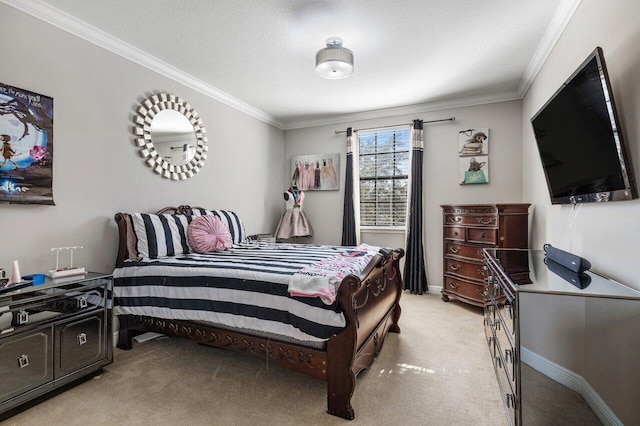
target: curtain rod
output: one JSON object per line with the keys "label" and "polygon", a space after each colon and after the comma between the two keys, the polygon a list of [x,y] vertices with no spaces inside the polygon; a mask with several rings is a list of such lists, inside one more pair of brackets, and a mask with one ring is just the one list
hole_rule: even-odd
{"label": "curtain rod", "polygon": [[[408,125],[406,123],[403,123],[399,124],[383,126],[379,126],[367,128],[356,129],[352,130],[356,132],[358,131],[365,130],[379,129],[384,128],[395,127],[404,125]],[[445,122],[449,121],[453,122],[455,121],[455,117],[450,117],[450,118],[434,120],[427,121],[423,121],[424,124],[440,122]],[[336,135],[348,132],[345,130],[341,130],[343,131],[334,131]],[[409,126],[413,123],[408,123]]]}

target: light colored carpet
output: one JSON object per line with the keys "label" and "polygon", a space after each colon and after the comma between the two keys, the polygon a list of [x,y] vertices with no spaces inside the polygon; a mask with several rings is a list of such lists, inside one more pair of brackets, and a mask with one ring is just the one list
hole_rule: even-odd
{"label": "light colored carpet", "polygon": [[83,383],[6,420],[7,425],[299,425],[506,425],[505,415],[483,331],[482,310],[456,302],[443,303],[439,294],[418,296],[405,293],[402,297],[401,334],[390,333],[380,355],[370,369],[359,375],[352,403],[357,418],[351,422],[326,414],[326,386],[325,382],[283,368],[259,358],[239,355],[174,338],[164,338],[135,345],[132,351],[116,350],[113,364],[106,367],[103,375]]}

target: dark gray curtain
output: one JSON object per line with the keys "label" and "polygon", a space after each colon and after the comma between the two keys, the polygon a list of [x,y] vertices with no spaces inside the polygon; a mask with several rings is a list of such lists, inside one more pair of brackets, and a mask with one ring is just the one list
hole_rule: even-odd
{"label": "dark gray curtain", "polygon": [[346,165],[345,180],[344,203],[343,213],[342,236],[342,240],[341,244],[344,246],[353,246],[357,245],[356,234],[356,228],[354,206],[353,195],[354,197],[353,166],[353,142],[353,131],[350,126],[347,130],[347,142]]}
{"label": "dark gray curtain", "polygon": [[408,205],[406,257],[405,259],[404,278],[404,289],[416,294],[422,294],[428,290],[426,272],[424,260],[424,250],[422,237],[423,233],[423,190],[422,186],[423,176],[423,149],[424,145],[423,136],[423,120],[414,120],[411,138],[412,154],[411,168],[410,199]]}

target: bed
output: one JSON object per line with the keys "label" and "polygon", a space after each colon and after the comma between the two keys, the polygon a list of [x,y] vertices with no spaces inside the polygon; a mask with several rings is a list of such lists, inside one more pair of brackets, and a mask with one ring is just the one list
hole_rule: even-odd
{"label": "bed", "polygon": [[[327,381],[327,413],[347,419],[355,418],[351,401],[358,373],[371,365],[381,349],[388,332],[399,333],[400,301],[402,285],[399,263],[405,252],[401,249],[379,249],[358,275],[350,274],[341,279],[332,305],[315,298],[290,296],[283,285],[300,265],[349,249],[342,247],[245,242],[244,229],[235,214],[184,205],[165,208],[151,215],[143,215],[149,226],[149,216],[167,229],[167,218],[173,227],[188,218],[203,214],[216,214],[227,221],[237,243],[230,249],[222,253],[199,254],[172,248],[165,250],[172,238],[170,234],[139,238],[140,214],[116,213],[115,218],[119,232],[119,246],[114,278],[115,309],[120,325],[118,348],[128,350],[132,348],[132,337],[149,331],[190,339],[205,345],[266,358],[287,368]],[[136,252],[141,240],[149,245],[153,242],[162,249],[147,259],[148,253]],[[173,236],[175,246],[179,248],[183,230]],[[194,289],[199,296],[185,295],[185,288]],[[223,300],[208,298],[210,294],[225,295]],[[230,317],[240,317],[240,323],[229,324]],[[155,238],[167,240],[160,245]],[[155,306],[149,307],[151,299]]]}

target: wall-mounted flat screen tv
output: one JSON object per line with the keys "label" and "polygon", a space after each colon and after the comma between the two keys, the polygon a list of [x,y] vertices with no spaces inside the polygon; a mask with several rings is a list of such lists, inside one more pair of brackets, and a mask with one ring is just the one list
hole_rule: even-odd
{"label": "wall-mounted flat screen tv", "polygon": [[629,200],[638,197],[632,165],[621,132],[602,50],[598,46],[531,120],[551,199],[552,204],[561,204]]}

